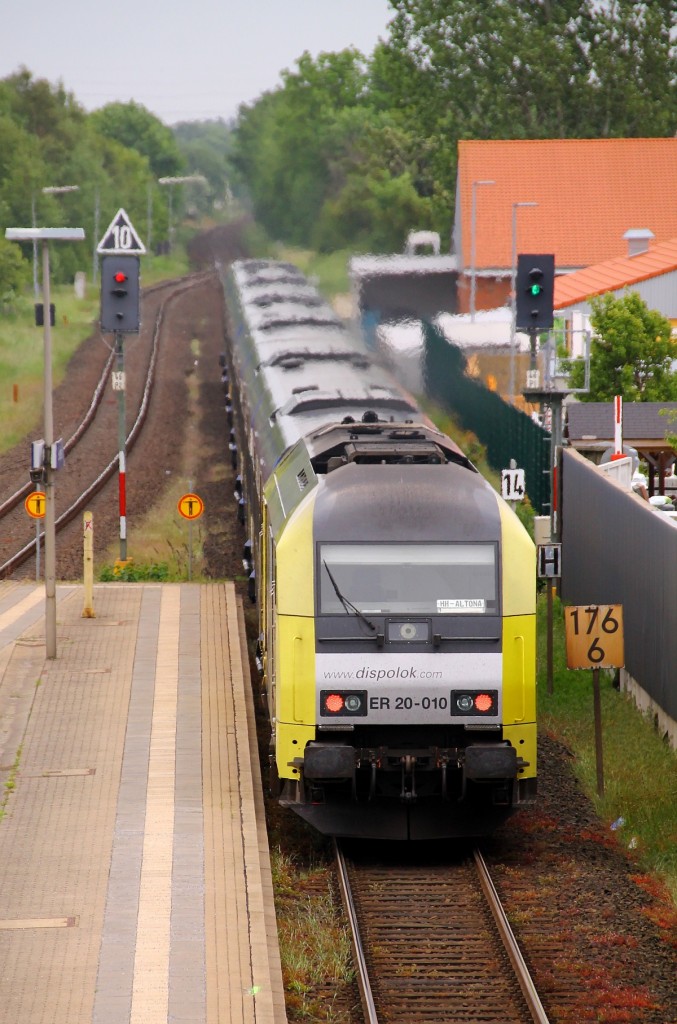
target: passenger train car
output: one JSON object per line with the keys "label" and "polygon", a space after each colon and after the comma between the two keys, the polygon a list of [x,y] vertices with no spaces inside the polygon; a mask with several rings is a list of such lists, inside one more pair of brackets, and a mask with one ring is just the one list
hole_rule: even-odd
{"label": "passenger train car", "polygon": [[440,432],[294,266],[277,262],[246,260],[233,263],[224,282],[230,334],[224,373],[234,466],[238,468],[238,499],[260,623],[259,658],[271,726],[271,785],[281,802],[325,834],[407,840],[487,834],[517,808],[534,801],[536,790],[535,640],[535,550],[518,519],[450,438]]}

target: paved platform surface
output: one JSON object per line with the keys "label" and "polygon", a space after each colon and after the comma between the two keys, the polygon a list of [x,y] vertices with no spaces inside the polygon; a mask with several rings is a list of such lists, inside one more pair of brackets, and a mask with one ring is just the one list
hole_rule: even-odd
{"label": "paved platform surface", "polygon": [[242,612],[232,584],[102,584],[94,588],[94,618],[83,618],[83,587],[57,586],[57,658],[45,659],[44,586],[6,582],[0,584],[0,1024],[240,1024],[281,1024],[286,1020]]}

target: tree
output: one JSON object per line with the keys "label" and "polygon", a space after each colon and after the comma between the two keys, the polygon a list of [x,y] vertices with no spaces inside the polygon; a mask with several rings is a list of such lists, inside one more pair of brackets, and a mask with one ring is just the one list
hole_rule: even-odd
{"label": "tree", "polygon": [[137,152],[147,158],[151,173],[154,177],[173,176],[180,175],[184,170],[183,158],[172,131],[142,105],[132,101],[127,103],[109,103],[90,115],[93,124],[99,134]]}
{"label": "tree", "polygon": [[0,237],[0,308],[11,308],[24,285],[28,282],[30,275],[28,263],[22,258],[19,247],[14,243],[5,241],[4,237]]}
{"label": "tree", "polygon": [[181,122],[173,127],[173,132],[182,155],[185,166],[189,167],[191,172],[201,174],[209,184],[209,189],[195,190],[200,196],[199,205],[205,210],[215,204],[223,206],[232,192],[233,169],[230,160],[233,144],[233,128],[222,120],[207,120],[196,122]]}
{"label": "tree", "polygon": [[[609,293],[591,300],[592,313],[591,324],[593,331],[590,360],[590,392],[581,396],[582,401],[611,401],[618,394],[626,401],[643,402],[677,401],[677,371],[674,367],[677,356],[677,345],[672,338],[670,321],[659,313],[649,308],[636,292],[630,292],[618,299]],[[583,368],[578,364],[572,375],[573,387],[581,387]]]}
{"label": "tree", "polygon": [[[476,0],[390,0],[396,13],[391,25],[391,47],[418,70],[418,77],[409,73],[411,103],[427,121],[433,115],[439,124],[446,119],[456,138],[536,138],[667,135],[673,132],[677,100],[674,27],[676,0],[637,3],[632,0],[495,0],[490,4],[478,4]],[[434,95],[430,87],[431,78],[437,85]]]}

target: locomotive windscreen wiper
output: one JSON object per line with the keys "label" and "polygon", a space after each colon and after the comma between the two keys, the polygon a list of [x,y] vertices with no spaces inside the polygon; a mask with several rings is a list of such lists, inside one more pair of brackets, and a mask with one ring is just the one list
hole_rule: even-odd
{"label": "locomotive windscreen wiper", "polygon": [[351,602],[342,594],[334,577],[325,560],[323,560],[323,565],[326,570],[337,597],[346,611],[355,615],[361,620],[376,634],[377,626],[372,622]]}

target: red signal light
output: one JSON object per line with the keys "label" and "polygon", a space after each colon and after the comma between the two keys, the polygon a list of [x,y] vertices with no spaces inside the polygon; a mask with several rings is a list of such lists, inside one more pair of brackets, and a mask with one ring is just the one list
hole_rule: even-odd
{"label": "red signal light", "polygon": [[334,713],[338,713],[344,708],[344,699],[342,695],[337,693],[330,693],[325,699],[325,706],[328,711]]}
{"label": "red signal light", "polygon": [[479,712],[486,712],[493,706],[493,699],[488,693],[480,693],[475,698],[475,706]]}
{"label": "red signal light", "polygon": [[128,279],[126,274],[122,271],[118,271],[114,276],[115,283],[123,283]]}

